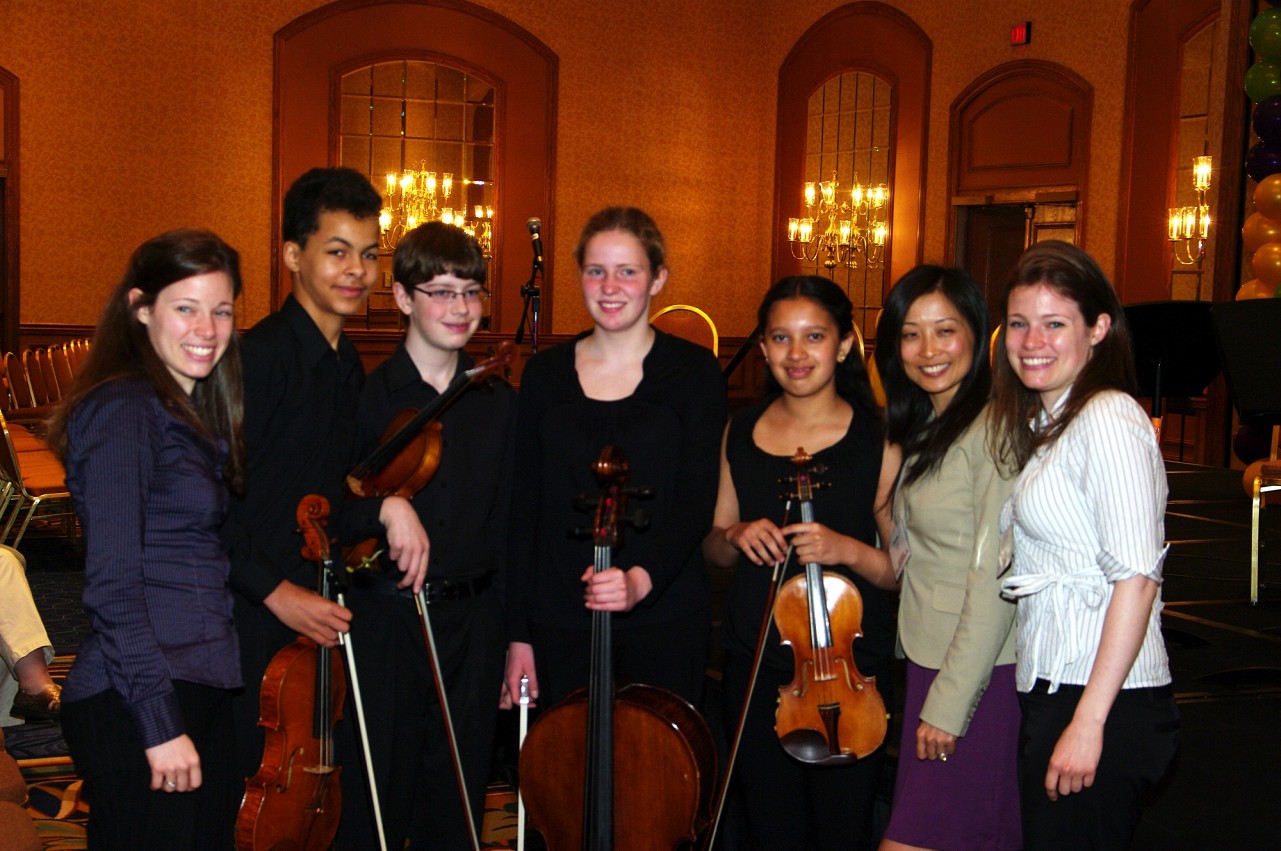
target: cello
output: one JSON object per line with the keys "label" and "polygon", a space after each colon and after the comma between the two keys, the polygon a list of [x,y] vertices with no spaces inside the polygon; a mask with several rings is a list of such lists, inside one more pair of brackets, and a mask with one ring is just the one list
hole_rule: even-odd
{"label": "cello", "polygon": [[[783,643],[790,646],[794,655],[794,681],[779,688],[779,705],[775,726],[782,746],[792,758],[811,765],[836,765],[850,763],[874,753],[884,740],[887,729],[887,713],[874,679],[861,676],[853,657],[853,641],[862,636],[862,597],[851,579],[824,571],[818,563],[807,563],[803,574],[789,578],[778,592],[773,615]],[[812,474],[823,472],[810,466],[813,459],[800,447],[791,460],[796,469],[795,494],[803,523],[814,523]]]}
{"label": "cello", "polygon": [[[706,723],[693,707],[670,690],[634,683],[616,691],[613,684],[610,611],[592,611],[590,684],[543,713],[530,729],[520,755],[519,772],[529,825],[543,836],[549,851],[666,851],[695,842],[708,820],[716,765],[715,746]],[[594,571],[609,570],[624,522],[642,526],[643,520],[626,512],[627,497],[641,492],[625,486],[628,466],[621,450],[606,446],[592,468],[602,489],[596,501],[593,533]],[[619,795],[615,778],[626,778],[626,791]]]}
{"label": "cello", "polygon": [[[332,730],[342,714],[347,681],[336,648],[324,648],[302,636],[275,655],[262,680],[259,725],[266,728],[263,760],[255,775],[247,780],[234,832],[238,851],[321,851],[330,847],[337,832],[341,809],[340,768],[334,761]],[[319,564],[318,593],[327,599],[343,600],[337,586],[324,523],[330,511],[327,499],[313,494],[302,498],[295,514],[305,539],[304,557]],[[363,711],[349,637],[343,637],[354,693],[362,741],[367,742]],[[381,818],[375,793],[375,812],[381,844]],[[364,757],[369,766],[367,743]]]}

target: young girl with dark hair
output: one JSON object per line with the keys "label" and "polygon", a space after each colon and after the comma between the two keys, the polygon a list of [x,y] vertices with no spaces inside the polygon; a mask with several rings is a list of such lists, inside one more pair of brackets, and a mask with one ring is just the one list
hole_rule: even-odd
{"label": "young girl with dark hair", "polygon": [[994,395],[994,446],[1016,462],[1021,472],[1000,526],[1011,538],[1013,565],[1003,589],[1017,600],[1017,686],[1023,714],[1018,759],[1026,849],[1126,848],[1131,843],[1142,796],[1161,777],[1174,756],[1178,725],[1167,655],[1160,629],[1160,584],[1165,553],[1163,520],[1168,490],[1162,458],[1148,416],[1133,398],[1135,373],[1125,315],[1110,284],[1093,259],[1072,244],[1051,241],[1037,244],[1022,254],[1005,292],[1005,326],[999,339]]}
{"label": "young girl with dark hair", "polygon": [[1015,757],[1019,713],[1014,683],[1014,607],[999,596],[997,518],[1013,484],[1013,471],[997,465],[989,451],[986,409],[992,375],[987,354],[988,315],[981,291],[963,270],[926,265],[911,270],[890,291],[878,326],[876,359],[887,393],[887,440],[900,448],[905,462],[894,495],[891,557],[901,577],[898,641],[907,661],[905,708],[892,814],[881,851],[917,848],[1010,851],[1021,848]]}
{"label": "young girl with dark hair", "polygon": [[[738,719],[747,689],[753,657],[767,602],[772,565],[784,559],[790,544],[795,550],[786,573],[796,575],[809,562],[852,580],[863,599],[862,637],[853,642],[853,659],[862,675],[874,677],[888,705],[889,665],[893,647],[892,589],[897,585],[887,556],[875,546],[879,529],[876,507],[885,504],[898,462],[883,459],[882,427],[855,341],[851,304],[842,290],[826,278],[797,276],[782,279],[766,295],[758,313],[772,394],[762,404],[735,414],[726,430],[722,449],[720,486],[713,527],[702,545],[707,560],[721,567],[737,567],[726,602],[725,719]],[[779,687],[793,680],[793,651],[779,643],[778,629],[771,623],[760,675],[752,694],[732,780],[745,812],[748,847],[766,849],[855,848],[868,828],[884,748],[846,767],[814,767],[795,760],[783,749],[774,728]],[[802,446],[823,469],[813,503],[816,521],[781,524],[785,479],[797,474],[790,458]]]}
{"label": "young girl with dark hair", "polygon": [[89,847],[114,848],[228,848],[240,790],[232,763],[231,691],[242,685],[227,581],[230,568],[217,532],[228,505],[228,487],[241,481],[241,387],[234,326],[234,301],[241,287],[237,253],[210,232],[178,231],[155,237],[138,248],[102,314],[86,361],[51,424],[50,444],[65,462],[67,484],[83,527],[86,546],[84,602],[93,631],[82,644],[63,693],[63,728],[91,810],[88,826]]}

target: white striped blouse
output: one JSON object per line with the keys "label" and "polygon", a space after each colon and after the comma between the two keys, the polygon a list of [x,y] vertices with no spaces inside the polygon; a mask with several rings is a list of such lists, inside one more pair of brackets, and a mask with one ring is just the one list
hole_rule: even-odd
{"label": "white striped blouse", "polygon": [[[1017,598],[1017,689],[1030,692],[1038,678],[1049,680],[1051,693],[1061,684],[1085,685],[1092,669],[1115,582],[1141,574],[1161,583],[1165,553],[1163,521],[1169,485],[1149,417],[1133,398],[1116,390],[1096,393],[1055,442],[1035,453],[1023,470],[1002,515],[1002,532],[1013,526],[1013,570],[1002,586],[1005,596]],[[1121,687],[1136,688],[1164,685],[1171,681],[1167,654],[1160,631],[1161,594],[1157,591],[1139,654]],[[1033,427],[1043,427],[1048,420],[1043,412]],[[1068,396],[1065,392],[1054,411],[1060,411]]]}

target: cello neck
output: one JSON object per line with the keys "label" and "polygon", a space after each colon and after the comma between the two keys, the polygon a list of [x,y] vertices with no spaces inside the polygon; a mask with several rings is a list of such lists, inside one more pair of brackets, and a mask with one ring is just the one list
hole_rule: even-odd
{"label": "cello neck", "polygon": [[[595,610],[592,615],[591,663],[588,700],[587,739],[587,774],[584,785],[583,836],[583,851],[610,851],[613,846],[613,801],[614,757],[613,724],[614,693],[612,667],[612,627],[611,612]],[[612,554],[610,546],[597,544],[594,548],[594,572],[598,573],[609,568]]]}

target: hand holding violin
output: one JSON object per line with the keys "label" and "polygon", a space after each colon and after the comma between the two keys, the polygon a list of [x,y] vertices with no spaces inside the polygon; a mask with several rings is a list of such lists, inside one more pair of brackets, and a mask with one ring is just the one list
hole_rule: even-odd
{"label": "hand holding violin", "polygon": [[781,534],[787,537],[794,549],[797,561],[803,564],[814,563],[830,566],[841,565],[854,566],[857,559],[857,548],[854,539],[836,532],[821,523],[813,522],[790,523],[781,530]]}

